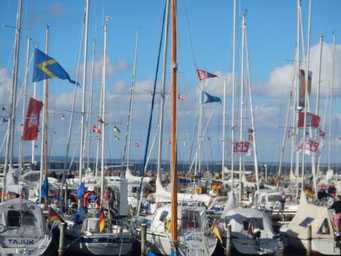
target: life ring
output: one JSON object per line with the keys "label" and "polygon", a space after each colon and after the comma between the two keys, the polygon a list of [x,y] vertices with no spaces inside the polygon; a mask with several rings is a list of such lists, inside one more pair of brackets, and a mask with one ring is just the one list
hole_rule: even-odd
{"label": "life ring", "polygon": [[202,188],[200,186],[196,186],[194,190],[195,194],[202,194]]}

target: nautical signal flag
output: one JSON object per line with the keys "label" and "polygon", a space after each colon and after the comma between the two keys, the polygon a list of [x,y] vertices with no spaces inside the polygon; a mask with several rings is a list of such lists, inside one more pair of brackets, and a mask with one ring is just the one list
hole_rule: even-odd
{"label": "nautical signal flag", "polygon": [[137,141],[135,144],[136,149],[137,148],[141,147],[140,146],[140,145]]}
{"label": "nautical signal flag", "polygon": [[179,100],[183,101],[184,99],[183,95],[179,94],[178,95],[178,100]]}
{"label": "nautical signal flag", "polygon": [[52,208],[49,208],[49,222],[58,221],[65,223],[64,222],[64,221],[60,215]]}
{"label": "nautical signal flag", "polygon": [[[314,114],[307,112],[306,113],[307,118],[306,123],[306,127],[313,127],[317,128],[319,125],[320,121],[320,117]],[[305,113],[303,112],[299,112],[298,121],[298,128],[303,128],[304,126],[304,117]]]}
{"label": "nautical signal flag", "polygon": [[104,230],[105,226],[105,217],[103,209],[100,210],[99,225],[99,231],[102,232]]}
{"label": "nautical signal flag", "polygon": [[120,140],[120,138],[116,136],[114,136],[114,140]]}
{"label": "nautical signal flag", "polygon": [[216,75],[203,70],[197,69],[198,78],[200,81],[206,79],[206,78],[210,78],[219,77]]}
{"label": "nautical signal flag", "polygon": [[104,122],[101,117],[98,116],[97,118],[97,122],[101,124],[104,124]]}
{"label": "nautical signal flag", "polygon": [[219,97],[211,95],[206,92],[202,91],[201,103],[203,104],[208,103],[218,102],[221,103],[221,99]]}
{"label": "nautical signal flag", "polygon": [[254,129],[250,128],[248,129],[248,133],[253,133],[254,131]]}
{"label": "nautical signal flag", "polygon": [[211,231],[215,234],[218,239],[219,239],[220,243],[223,243],[220,231],[218,226],[216,222],[214,222],[211,228]]}
{"label": "nautical signal flag", "polygon": [[57,61],[43,52],[36,48],[35,47],[34,60],[34,65],[33,82],[38,82],[42,80],[53,78],[66,79],[71,83],[75,84],[76,82],[70,79],[70,77],[68,74]]}
{"label": "nautical signal flag", "polygon": [[30,98],[29,105],[26,118],[25,120],[23,132],[22,136],[22,140],[28,141],[37,140],[37,136],[39,129],[39,118],[40,112],[44,104],[40,101]]}
{"label": "nautical signal flag", "polygon": [[93,128],[93,132],[97,134],[101,134],[101,130],[96,126],[94,124]]}
{"label": "nautical signal flag", "polygon": [[172,142],[168,140],[167,142],[166,140],[166,144],[170,145],[171,143]]}
{"label": "nautical signal flag", "polygon": [[326,133],[321,130],[319,130],[319,136],[321,137],[325,137]]}
{"label": "nautical signal flag", "polygon": [[108,16],[106,16],[105,19],[108,20],[112,20],[112,17]]}
{"label": "nautical signal flag", "polygon": [[120,129],[115,126],[114,127],[114,132],[116,132],[120,133],[121,132]]}

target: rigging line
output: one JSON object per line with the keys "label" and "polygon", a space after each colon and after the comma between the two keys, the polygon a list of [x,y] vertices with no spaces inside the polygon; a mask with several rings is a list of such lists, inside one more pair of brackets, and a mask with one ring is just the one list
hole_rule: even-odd
{"label": "rigging line", "polygon": [[197,68],[197,65],[194,54],[193,45],[191,38],[191,36],[189,28],[187,13],[186,8],[185,2],[184,0],[182,1],[183,3],[183,7],[185,19],[186,29],[188,36],[188,40],[189,46],[191,53],[191,54],[193,65],[196,71]]}

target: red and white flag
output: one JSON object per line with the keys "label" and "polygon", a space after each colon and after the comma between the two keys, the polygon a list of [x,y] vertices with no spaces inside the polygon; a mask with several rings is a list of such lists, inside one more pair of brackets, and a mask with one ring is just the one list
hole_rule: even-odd
{"label": "red and white flag", "polygon": [[104,124],[104,122],[101,117],[98,116],[97,121],[98,123],[103,124]]}
{"label": "red and white flag", "polygon": [[252,142],[250,141],[235,141],[233,150],[235,155],[238,156],[249,156],[252,154],[251,145],[252,147]]}
{"label": "red and white flag", "polygon": [[197,69],[198,78],[200,81],[206,79],[206,78],[210,78],[219,77],[216,75],[203,70]]}
{"label": "red and white flag", "polygon": [[135,144],[136,149],[137,148],[141,147],[140,146],[140,145],[137,141]]}
{"label": "red and white flag", "polygon": [[325,137],[326,133],[321,130],[319,130],[319,136],[321,137]]}
{"label": "red and white flag", "polygon": [[[317,158],[321,154],[323,146],[324,146],[321,142],[317,141],[312,138],[308,137],[306,137],[305,140],[305,153],[306,155],[317,156]],[[304,146],[303,145],[303,136],[301,136],[297,138],[296,144],[296,148],[298,152],[301,152]]]}
{"label": "red and white flag", "polygon": [[166,140],[166,144],[170,145],[171,143],[172,142],[168,140],[167,142]]}
{"label": "red and white flag", "polygon": [[179,100],[183,101],[184,99],[183,95],[179,94],[178,95],[178,100]]}
{"label": "red and white flag", "polygon": [[[307,112],[306,113],[307,118],[306,123],[306,127],[313,127],[317,128],[319,125],[320,121],[320,117],[314,114]],[[298,128],[303,128],[304,126],[304,112],[299,112],[298,121]]]}
{"label": "red and white flag", "polygon": [[94,124],[93,128],[93,132],[97,134],[101,134],[101,130],[96,126]]}
{"label": "red and white flag", "polygon": [[25,120],[24,128],[22,138],[22,140],[28,141],[33,140],[37,140],[37,136],[39,129],[39,119],[41,108],[43,107],[43,103],[40,101],[30,98],[29,107],[28,106],[27,116]]}

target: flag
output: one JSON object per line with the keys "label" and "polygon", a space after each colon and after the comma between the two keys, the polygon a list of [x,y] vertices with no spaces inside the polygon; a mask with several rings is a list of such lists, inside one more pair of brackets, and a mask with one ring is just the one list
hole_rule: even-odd
{"label": "flag", "polygon": [[104,230],[105,226],[105,218],[103,209],[100,210],[99,225],[99,231],[102,232]]}
{"label": "flag", "polygon": [[85,183],[81,183],[78,188],[78,198],[79,200],[82,199],[84,194],[87,190],[87,189],[84,184]]}
{"label": "flag", "polygon": [[233,122],[232,127],[233,128],[237,126],[237,122]]}
{"label": "flag", "polygon": [[166,140],[166,144],[170,145],[171,143],[172,142],[168,140],[167,142]]}
{"label": "flag", "polygon": [[116,132],[120,133],[121,132],[120,129],[115,126],[114,127],[114,132]]}
{"label": "flag", "polygon": [[250,128],[248,129],[248,133],[253,133],[254,131],[254,129]]}
{"label": "flag", "polygon": [[184,146],[187,146],[187,141],[185,141],[183,142]]}
{"label": "flag", "polygon": [[65,223],[64,222],[64,221],[60,215],[52,208],[49,208],[49,222],[58,221]]}
{"label": "flag", "polygon": [[[314,114],[307,112],[306,114],[307,118],[306,123],[306,127],[313,127],[317,128],[319,125],[320,121],[320,117]],[[304,126],[304,112],[299,112],[298,121],[298,128],[303,128]]]}
{"label": "flag", "polygon": [[41,108],[43,107],[43,103],[32,98],[30,98],[29,105],[23,131],[22,140],[28,141],[29,140],[37,140],[37,137],[39,129],[39,119]]}
{"label": "flag", "polygon": [[112,17],[108,16],[107,17],[106,15],[105,20],[112,20]]}
{"label": "flag", "polygon": [[85,208],[78,210],[75,217],[74,224],[75,226],[75,224],[79,224],[83,222],[83,219],[79,218],[81,217],[83,213]]}
{"label": "flag", "polygon": [[235,141],[234,144],[233,150],[235,155],[238,156],[250,156],[252,154],[251,147],[252,143],[249,141]]}
{"label": "flag", "polygon": [[306,188],[304,191],[305,194],[311,197],[315,197],[315,194],[310,188]]}
{"label": "flag", "polygon": [[[317,157],[321,155],[322,149],[324,146],[321,142],[317,141],[312,138],[308,137],[306,137],[305,140],[305,154],[308,155],[317,156]],[[298,136],[296,140],[296,150],[297,152],[301,152],[303,148],[303,136]]]}
{"label": "flag", "polygon": [[42,198],[46,198],[47,200],[49,188],[48,179],[48,178],[46,175],[42,186],[41,192],[41,196]]}
{"label": "flag", "polygon": [[2,111],[6,111],[6,107],[3,106],[1,107]]}
{"label": "flag", "polygon": [[319,130],[319,136],[321,137],[325,137],[326,133],[321,130]]}
{"label": "flag", "polygon": [[1,121],[5,122],[3,123],[8,122],[8,119],[3,118],[3,120]]}
{"label": "flag", "polygon": [[101,130],[96,126],[94,124],[93,128],[93,132],[99,134],[101,134]]}
{"label": "flag", "polygon": [[295,132],[293,131],[288,131],[288,137],[291,137],[295,135]]}
{"label": "flag", "polygon": [[219,77],[216,75],[203,70],[197,69],[198,78],[200,81],[205,79],[208,78]]}
{"label": "flag", "polygon": [[33,82],[39,82],[39,81],[56,77],[62,79],[66,79],[71,83],[75,84],[75,81],[71,80],[69,75],[68,74],[61,66],[58,62],[51,57],[47,55],[43,52],[36,48],[35,47],[34,60],[34,65]]}
{"label": "flag", "polygon": [[219,97],[215,96],[213,96],[203,91],[202,90],[201,101],[202,104],[216,102],[220,102],[221,104],[221,99]]}
{"label": "flag", "polygon": [[114,136],[114,140],[120,140],[120,138],[116,136]]}
{"label": "flag", "polygon": [[97,122],[101,124],[104,124],[104,122],[101,118],[101,117],[98,116],[97,118]]}
{"label": "flag", "polygon": [[223,243],[220,231],[218,226],[216,222],[214,222],[211,228],[211,230],[216,236],[219,240],[221,244]]}
{"label": "flag", "polygon": [[61,120],[66,120],[66,118],[63,114],[61,117]]}
{"label": "flag", "polygon": [[249,134],[248,136],[248,140],[251,141],[253,141],[253,135]]}
{"label": "flag", "polygon": [[[305,105],[305,95],[306,87],[305,89],[306,83],[305,71],[304,70],[300,70],[299,79],[299,104],[297,107],[298,110],[301,111],[304,109]],[[309,95],[311,92],[312,76],[312,72],[309,71],[308,74],[308,87],[307,89]]]}
{"label": "flag", "polygon": [[179,94],[178,95],[178,100],[179,100],[183,101],[184,99],[183,95]]}
{"label": "flag", "polygon": [[136,149],[137,148],[141,147],[140,146],[140,145],[137,141],[135,144]]}

